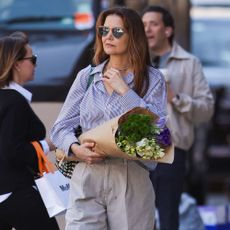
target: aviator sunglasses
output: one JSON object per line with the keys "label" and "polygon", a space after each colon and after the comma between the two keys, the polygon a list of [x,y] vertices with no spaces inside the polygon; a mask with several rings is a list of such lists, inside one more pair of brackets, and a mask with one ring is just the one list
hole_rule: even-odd
{"label": "aviator sunglasses", "polygon": [[30,60],[33,65],[36,65],[37,61],[37,56],[35,55],[30,56],[32,57],[25,57],[19,60],[28,60],[26,59]]}
{"label": "aviator sunglasses", "polygon": [[98,34],[102,37],[103,37],[107,36],[110,30],[112,30],[112,33],[114,37],[118,39],[122,37],[125,32],[124,29],[123,29],[119,27],[110,28],[106,26],[99,26],[98,29]]}

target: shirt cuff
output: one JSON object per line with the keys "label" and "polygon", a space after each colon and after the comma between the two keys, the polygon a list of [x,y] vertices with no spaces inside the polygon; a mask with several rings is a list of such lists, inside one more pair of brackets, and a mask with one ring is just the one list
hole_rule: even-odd
{"label": "shirt cuff", "polygon": [[76,144],[79,145],[81,144],[77,141],[73,142],[70,146],[68,153],[68,156],[73,156],[76,155],[72,152],[71,148],[72,144]]}
{"label": "shirt cuff", "polygon": [[49,147],[48,143],[44,140],[42,140],[43,141],[40,141],[41,146],[42,144],[42,148],[45,154],[47,155],[50,150]]}
{"label": "shirt cuff", "polygon": [[65,140],[63,142],[63,151],[65,152],[66,156],[68,156],[72,154],[70,150],[72,144],[76,142],[78,142],[78,140],[74,135],[70,135],[67,139],[66,137]]}

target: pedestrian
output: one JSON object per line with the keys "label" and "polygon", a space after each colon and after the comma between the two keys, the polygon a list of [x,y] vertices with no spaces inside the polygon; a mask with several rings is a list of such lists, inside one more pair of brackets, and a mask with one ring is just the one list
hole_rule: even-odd
{"label": "pedestrian", "polygon": [[16,32],[10,35],[0,38],[0,185],[0,230],[9,230],[13,228],[19,230],[39,230],[44,229],[55,230],[59,230],[56,220],[49,217],[40,195],[35,186],[34,177],[38,172],[38,160],[36,152],[31,142],[38,141],[46,153],[54,147],[48,139],[45,139],[45,128],[43,124],[35,114],[29,104],[32,94],[22,86],[27,82],[33,80],[37,57],[33,53],[31,46],[29,45],[27,36],[21,32]]}
{"label": "pedestrian", "polygon": [[179,230],[179,216],[178,211],[186,170],[186,159],[188,156],[188,152],[192,145],[194,140],[194,127],[201,122],[206,122],[211,118],[213,111],[214,100],[207,82],[203,73],[201,64],[199,60],[191,54],[184,50],[174,39],[174,20],[169,11],[159,6],[148,6],[142,14],[142,19],[145,29],[146,36],[147,36],[152,63],[157,68],[162,68],[167,70],[167,76],[166,76],[168,96],[168,111],[172,128],[172,134],[175,146],[175,156],[173,164],[169,165],[165,164],[158,164],[155,170],[150,173],[153,184],[156,194],[156,205],[159,211],[160,227],[161,230]]}
{"label": "pedestrian", "polygon": [[[51,140],[68,155],[72,153],[76,156],[79,162],[76,166],[71,179],[69,204],[66,215],[66,230],[138,230],[142,229],[152,230],[154,226],[155,194],[149,176],[149,172],[141,162],[117,158],[103,157],[98,153],[94,151],[94,143],[88,142],[81,145],[75,135],[75,130],[80,124],[83,132],[87,131],[135,107],[147,108],[160,117],[165,117],[167,100],[165,82],[159,71],[151,67],[147,42],[141,17],[133,10],[123,7],[115,7],[102,12],[99,16],[96,23],[96,36],[93,59],[95,67],[88,66],[79,72],[69,92],[62,109],[51,131]],[[93,75],[93,80],[87,88],[90,75]]]}

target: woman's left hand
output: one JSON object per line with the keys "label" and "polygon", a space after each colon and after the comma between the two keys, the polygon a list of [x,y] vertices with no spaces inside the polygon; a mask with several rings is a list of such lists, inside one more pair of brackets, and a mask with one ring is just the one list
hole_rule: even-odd
{"label": "woman's left hand", "polygon": [[128,85],[126,84],[121,75],[120,71],[114,68],[109,68],[104,72],[103,81],[109,84],[110,87],[120,95],[123,96],[129,89]]}

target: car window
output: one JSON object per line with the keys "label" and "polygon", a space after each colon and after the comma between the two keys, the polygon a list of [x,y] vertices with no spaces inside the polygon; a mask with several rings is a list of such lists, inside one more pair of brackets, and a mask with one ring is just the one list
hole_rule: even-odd
{"label": "car window", "polygon": [[0,9],[0,24],[4,26],[23,29],[33,28],[36,29],[59,29],[63,30],[64,29],[68,30],[72,29],[85,29],[92,28],[94,24],[93,9],[93,0],[48,0],[50,1],[42,0],[1,0]]}
{"label": "car window", "polygon": [[230,32],[229,34],[230,26],[230,7],[225,6],[225,7],[220,6],[210,7],[199,7],[192,7],[191,12],[191,49],[192,53],[196,55],[201,61],[203,66],[204,73],[210,85],[211,86],[216,88],[224,86],[230,86]]}
{"label": "car window", "polygon": [[203,65],[205,66],[230,67],[230,8],[216,8],[212,9],[208,8],[202,8],[197,11],[193,11],[192,18],[192,37],[191,42],[192,48],[192,52],[201,59]]}
{"label": "car window", "polygon": [[230,33],[226,31],[230,24],[230,18],[215,19],[206,19],[196,18],[198,19],[193,19],[192,24],[192,50],[194,54],[198,56],[201,60],[203,65],[208,66],[215,66],[230,67]]}
{"label": "car window", "polygon": [[0,36],[8,35],[16,31],[23,31],[28,35],[33,52],[37,55],[37,65],[35,71],[34,80],[25,84],[25,88],[32,92],[33,96],[33,101],[64,101],[69,90],[79,71],[92,63],[93,46],[95,35],[95,21],[99,13],[103,10],[108,7],[109,0],[0,0]]}

